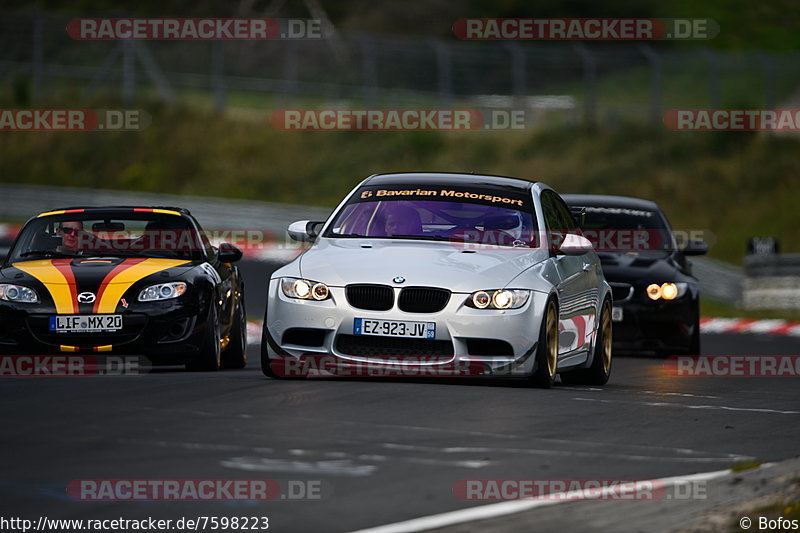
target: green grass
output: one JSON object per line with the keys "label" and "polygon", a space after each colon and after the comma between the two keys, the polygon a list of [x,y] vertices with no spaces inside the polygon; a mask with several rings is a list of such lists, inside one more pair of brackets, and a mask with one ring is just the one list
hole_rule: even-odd
{"label": "green grass", "polygon": [[700,313],[702,317],[750,318],[751,319],[782,319],[792,321],[800,321],[800,311],[788,310],[777,310],[773,311],[767,310],[745,310],[723,303],[701,297],[700,306]]}
{"label": "green grass", "polygon": [[762,465],[762,461],[738,461],[729,469],[733,472],[740,472],[757,468]]}
{"label": "green grass", "polygon": [[[750,528],[755,531],[765,531],[756,527],[760,516],[766,517],[769,520],[783,519],[783,525],[788,521],[800,521],[800,500],[778,500],[773,503],[753,509],[740,515],[749,517],[752,521],[753,526]],[[742,530],[739,524],[739,517],[731,521],[729,525],[731,532],[741,532]],[[791,529],[785,526],[781,529]]]}
{"label": "green grass", "polygon": [[[709,62],[702,54],[683,51],[666,52],[662,57],[661,84],[661,106],[664,111],[673,108],[710,108],[710,89]],[[722,54],[718,56],[721,62],[719,77],[720,95],[720,106],[732,108],[762,108],[766,105],[763,67],[757,56],[753,52],[737,54]],[[640,104],[626,113],[631,116],[637,113],[646,119],[651,97],[651,70],[649,66],[641,66],[613,72],[598,79],[595,89],[598,103],[601,108],[624,111],[633,103]],[[775,58],[783,68],[777,68],[775,75],[775,105],[779,106],[800,84],[800,68],[796,67],[797,54],[774,54]],[[585,85],[579,82],[550,86],[544,91],[550,94],[572,94],[581,100],[585,97]]]}

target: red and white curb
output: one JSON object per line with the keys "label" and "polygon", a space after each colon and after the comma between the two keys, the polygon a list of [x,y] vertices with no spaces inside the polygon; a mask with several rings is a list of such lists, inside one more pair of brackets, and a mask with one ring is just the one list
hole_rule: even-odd
{"label": "red and white curb", "polygon": [[700,329],[702,333],[709,334],[752,333],[774,335],[779,335],[800,336],[800,322],[796,321],[790,321],[779,319],[757,319],[704,317],[700,319]]}
{"label": "red and white curb", "polygon": [[262,322],[258,321],[247,321],[247,336],[248,344],[260,344],[261,340],[262,332]]}

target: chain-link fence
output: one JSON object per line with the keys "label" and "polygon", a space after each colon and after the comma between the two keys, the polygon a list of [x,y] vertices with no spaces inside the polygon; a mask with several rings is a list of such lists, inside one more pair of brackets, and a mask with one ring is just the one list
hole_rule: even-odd
{"label": "chain-link fence", "polygon": [[312,105],[382,107],[476,105],[537,108],[571,120],[583,119],[613,123],[613,119],[648,120],[659,124],[665,110],[680,107],[774,107],[788,102],[800,83],[799,53],[717,52],[696,44],[682,46],[670,43],[499,42],[339,33],[336,39],[251,41],[78,41],[70,38],[65,28],[72,16],[32,13],[3,13],[0,17],[0,78],[15,103],[43,104],[65,90],[85,101],[110,97],[130,104],[142,98],[157,98],[166,102],[202,101],[220,111],[226,107]]}

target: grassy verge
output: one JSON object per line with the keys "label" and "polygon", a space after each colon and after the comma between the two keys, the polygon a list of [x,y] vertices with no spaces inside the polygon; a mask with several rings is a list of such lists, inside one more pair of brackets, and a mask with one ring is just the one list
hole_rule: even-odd
{"label": "grassy verge", "polygon": [[700,312],[702,317],[750,318],[753,319],[782,319],[792,321],[800,321],[800,311],[786,310],[745,310],[723,303],[701,297],[700,306]]}
{"label": "grassy verge", "polygon": [[[778,530],[793,530],[800,521],[800,499],[796,498],[792,499],[782,499],[770,504],[756,508],[743,514],[752,520],[753,527],[755,531]],[[742,532],[739,520],[732,520],[729,526],[731,532]],[[800,480],[796,479],[793,482],[795,486],[794,492],[797,493]],[[762,529],[759,525],[766,519],[767,527]]]}
{"label": "grassy verge", "polygon": [[0,174],[4,181],[219,196],[332,206],[357,182],[371,173],[418,170],[451,171],[503,174],[547,182],[563,193],[577,192],[632,195],[654,199],[664,208],[676,229],[701,230],[712,236],[710,256],[737,263],[741,260],[747,238],[754,235],[777,235],[785,252],[798,252],[796,233],[800,218],[796,205],[800,195],[800,163],[797,139],[745,133],[681,133],[623,124],[610,131],[577,126],[526,131],[445,133],[427,132],[286,132],[270,127],[267,111],[240,111],[222,115],[186,109],[149,106],[154,123],[143,132],[35,133],[5,133],[0,136]]}
{"label": "grassy verge", "polygon": [[757,468],[763,464],[759,461],[739,461],[734,464],[731,468],[731,472],[740,472]]}

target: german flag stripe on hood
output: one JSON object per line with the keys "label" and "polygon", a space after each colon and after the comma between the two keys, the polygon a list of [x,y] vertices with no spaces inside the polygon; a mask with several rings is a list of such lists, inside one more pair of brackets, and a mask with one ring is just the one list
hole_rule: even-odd
{"label": "german flag stripe on hood", "polygon": [[[44,285],[52,298],[58,314],[76,314],[82,311],[76,297],[80,291],[92,291],[96,296],[91,313],[114,313],[122,297],[132,285],[146,277],[164,270],[190,263],[186,260],[155,258],[127,258],[115,265],[116,261],[99,261],[88,259],[66,259],[40,260],[14,263],[12,266],[36,279]],[[85,269],[92,269],[92,274]],[[89,312],[88,308],[83,312]]]}

